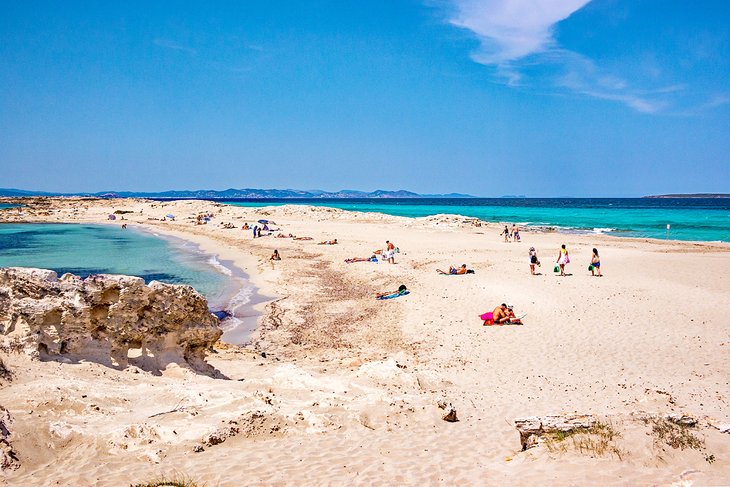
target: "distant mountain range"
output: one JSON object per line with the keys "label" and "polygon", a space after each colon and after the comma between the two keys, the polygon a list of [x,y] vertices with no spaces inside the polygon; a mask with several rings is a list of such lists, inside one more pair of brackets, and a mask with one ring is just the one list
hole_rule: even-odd
{"label": "distant mountain range", "polygon": [[380,198],[473,198],[473,196],[459,193],[439,194],[420,194],[404,190],[392,191],[378,190],[370,192],[366,192],[355,190],[342,190],[335,192],[328,192],[319,190],[265,189],[229,189],[220,191],[212,190],[192,190],[156,192],[108,192],[86,193],[57,193],[0,188],[0,197],[61,196],[73,196],[111,198],[126,198],[130,197],[145,198],[190,199],[281,199],[304,198],[313,199]]}

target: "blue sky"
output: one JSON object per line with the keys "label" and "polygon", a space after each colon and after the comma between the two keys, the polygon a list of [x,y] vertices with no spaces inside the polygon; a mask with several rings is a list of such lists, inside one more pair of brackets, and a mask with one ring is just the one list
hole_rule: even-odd
{"label": "blue sky", "polygon": [[263,1],[234,2],[5,2],[0,15],[0,187],[56,191],[215,189],[238,187],[317,189],[406,189],[424,193],[463,192],[481,196],[631,196],[675,192],[730,192],[730,1],[519,0]]}

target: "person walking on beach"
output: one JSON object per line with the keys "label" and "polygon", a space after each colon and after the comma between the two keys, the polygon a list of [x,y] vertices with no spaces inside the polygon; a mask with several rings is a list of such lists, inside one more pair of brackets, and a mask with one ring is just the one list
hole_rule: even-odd
{"label": "person walking on beach", "polygon": [[565,276],[565,265],[570,262],[569,255],[565,244],[562,244],[559,254],[558,259],[556,262],[559,266],[560,270],[560,276]]}
{"label": "person walking on beach", "polygon": [[519,228],[513,222],[511,233],[512,233],[512,237],[514,242],[520,242],[521,240],[519,233]]}
{"label": "person walking on beach", "polygon": [[509,242],[509,230],[507,225],[505,225],[503,232],[499,235],[504,235],[504,242]]}
{"label": "person walking on beach", "polygon": [[591,260],[591,270],[592,276],[602,277],[600,267],[600,259],[599,254],[596,248],[592,248],[593,254]]}
{"label": "person walking on beach", "polygon": [[535,272],[535,265],[539,266],[541,265],[537,256],[537,255],[536,251],[534,247],[530,247],[529,251],[530,267],[530,271],[532,275],[536,275]]}
{"label": "person walking on beach", "polygon": [[254,240],[257,236],[257,233],[258,227],[259,226],[255,225],[252,228],[253,236]]}

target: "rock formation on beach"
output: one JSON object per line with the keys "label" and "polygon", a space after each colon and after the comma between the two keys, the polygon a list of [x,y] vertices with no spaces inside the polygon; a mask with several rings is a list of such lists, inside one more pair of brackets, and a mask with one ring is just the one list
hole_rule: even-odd
{"label": "rock formation on beach", "polygon": [[[82,279],[71,274],[65,274],[59,279],[54,271],[28,268],[0,268],[0,338],[5,349],[20,349],[34,357],[66,356],[71,359],[85,359],[120,368],[126,367],[130,362],[144,370],[158,371],[173,363],[189,366],[199,372],[211,374],[215,370],[205,362],[205,353],[221,336],[217,318],[209,312],[206,299],[189,286],[166,284],[154,281],[146,286],[142,278],[117,275],[97,275]],[[130,359],[130,349],[134,358]]]}

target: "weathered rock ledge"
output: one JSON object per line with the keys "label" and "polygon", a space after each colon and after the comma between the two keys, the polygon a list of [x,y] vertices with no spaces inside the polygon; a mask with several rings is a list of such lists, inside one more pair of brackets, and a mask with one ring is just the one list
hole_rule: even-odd
{"label": "weathered rock ledge", "polygon": [[142,278],[117,275],[93,275],[83,280],[71,274],[65,274],[59,279],[54,271],[28,268],[0,268],[0,338],[3,348],[21,350],[35,358],[48,358],[56,356],[90,360],[121,368],[131,363],[145,370],[160,371],[173,362],[204,373],[215,373],[214,369],[204,361],[206,352],[221,336],[217,318],[209,312],[206,299],[189,286],[166,284],[154,281],[146,286]]}

